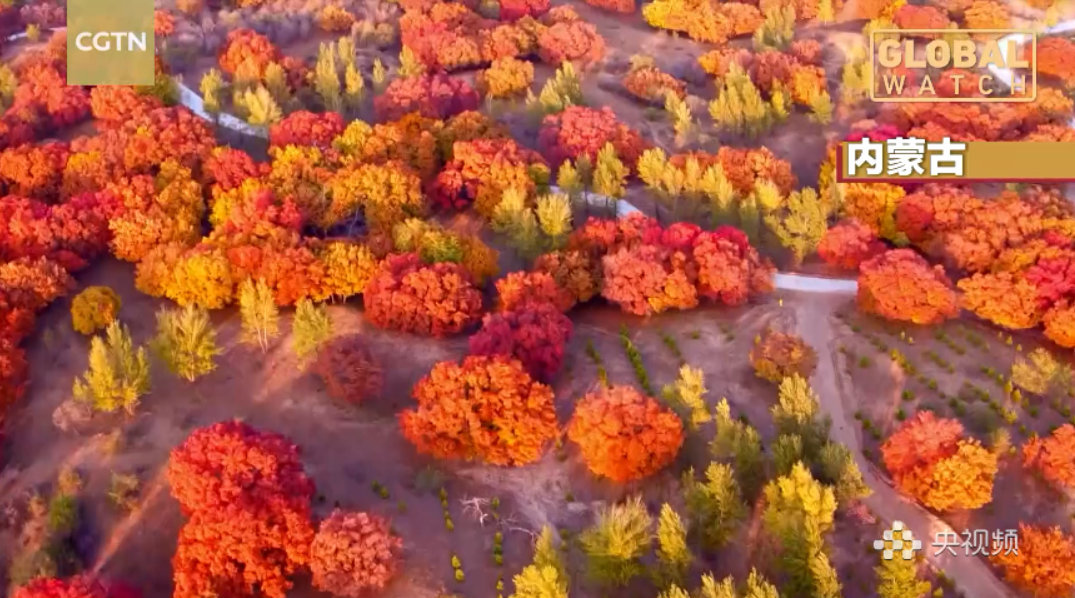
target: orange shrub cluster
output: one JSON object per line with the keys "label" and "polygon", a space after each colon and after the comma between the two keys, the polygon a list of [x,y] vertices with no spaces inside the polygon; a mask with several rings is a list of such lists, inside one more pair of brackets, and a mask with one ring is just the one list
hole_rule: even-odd
{"label": "orange shrub cluster", "polygon": [[340,32],[350,32],[352,25],[357,21],[353,14],[337,4],[327,4],[318,12],[317,19],[317,24],[319,28],[327,32],[333,33]]}
{"label": "orange shrub cluster", "polygon": [[361,598],[372,592],[382,590],[397,573],[401,559],[402,540],[393,534],[388,521],[380,517],[361,512],[349,512],[336,509],[321,523],[310,547],[310,564],[313,586],[321,591],[345,598]]}
{"label": "orange shrub cluster", "polygon": [[567,437],[578,445],[583,459],[590,471],[598,475],[620,483],[642,479],[660,471],[674,460],[684,440],[683,426],[678,416],[651,397],[646,396],[633,387],[613,386],[586,395],[577,402],[574,413],[567,427]]}
{"label": "orange shrub cluster", "polygon": [[716,0],[658,0],[643,6],[642,14],[646,22],[653,27],[684,32],[692,39],[715,44],[722,44],[732,37],[749,34],[756,30],[764,20],[761,10],[753,4],[734,2],[720,2]]}
{"label": "orange shrub cluster", "polygon": [[807,380],[811,377],[817,366],[817,353],[802,338],[792,334],[779,332],[768,328],[750,350],[749,359],[757,376],[778,384],[786,377],[796,374]]}
{"label": "orange shrub cluster", "polygon": [[440,73],[435,73],[394,79],[382,94],[374,98],[374,107],[379,120],[394,120],[415,111],[427,118],[443,119],[458,113],[477,109],[480,99],[478,94],[465,80]]}
{"label": "orange shrub cluster", "polygon": [[403,434],[420,452],[444,459],[478,460],[488,464],[514,466],[532,463],[541,457],[547,445],[557,434],[557,424],[552,391],[549,387],[533,380],[520,362],[500,356],[467,356],[460,362],[440,362],[412,389],[418,408],[406,410],[400,414],[400,424]]}
{"label": "orange shrub cluster", "polygon": [[118,312],[121,306],[121,300],[117,293],[107,286],[89,286],[78,293],[72,300],[70,310],[73,329],[85,335],[91,335],[100,330],[104,329],[118,317]]}
{"label": "orange shrub cluster", "polygon": [[889,103],[882,108],[878,120],[884,124],[894,125],[898,131],[907,136],[919,137],[932,141],[938,141],[946,136],[959,141],[983,140],[988,141],[1003,141],[1018,140],[1037,134],[1047,133],[1056,125],[1065,125],[1073,116],[1073,102],[1057,89],[1042,86],[1033,102],[1009,103],[953,103],[949,102],[933,103]]}
{"label": "orange shrub cluster", "polygon": [[325,191],[329,203],[323,212],[314,218],[314,222],[326,229],[345,221],[353,216],[357,208],[361,208],[368,226],[377,230],[390,230],[392,226],[408,217],[422,217],[427,211],[419,176],[408,167],[398,162],[391,162],[382,164],[354,164],[340,169],[326,182]]}
{"label": "orange shrub cluster", "polygon": [[383,386],[383,370],[368,349],[368,344],[359,334],[350,334],[332,338],[319,349],[313,368],[324,384],[330,396],[349,403],[358,404],[380,393]]}
{"label": "orange shrub cluster", "polygon": [[634,96],[644,101],[663,105],[666,96],[670,93],[682,99],[686,96],[686,88],[683,82],[653,66],[644,66],[630,71],[624,79],[623,83],[625,88]]}
{"label": "orange shrub cluster", "polygon": [[545,272],[537,271],[528,272],[522,271],[517,271],[499,279],[495,283],[498,299],[497,307],[499,311],[508,312],[527,308],[534,305],[549,304],[562,313],[571,309],[575,303],[575,297],[565,288],[559,285],[553,277]]}
{"label": "orange shrub cluster", "polygon": [[241,28],[230,31],[218,59],[222,71],[233,76],[240,72],[240,68],[244,69],[243,74],[251,76],[256,80],[263,78],[265,69],[269,64],[280,60],[280,52],[268,38],[250,29]]}
{"label": "orange shrub cluster", "polygon": [[1065,424],[1055,429],[1047,438],[1032,437],[1022,448],[1023,463],[1025,467],[1038,471],[1050,483],[1062,490],[1075,488],[1075,427],[1071,424]]}
{"label": "orange shrub cluster", "polygon": [[372,324],[380,327],[439,337],[457,333],[478,321],[482,307],[482,295],[473,285],[470,275],[457,264],[445,262],[427,265],[415,253],[388,256],[366,287],[364,297],[366,316]]}
{"label": "orange shrub cluster", "polygon": [[893,13],[893,22],[900,29],[947,29],[951,22],[946,13],[935,6],[903,4]]}
{"label": "orange shrub cluster", "polygon": [[809,107],[811,100],[817,95],[827,91],[825,73],[820,64],[820,48],[816,42],[802,41],[794,43],[787,51],[768,49],[758,52],[727,47],[710,51],[698,57],[698,62],[705,71],[717,77],[723,77],[732,64],[737,64],[745,70],[762,93],[769,96],[778,85],[790,92],[791,99],[801,105]]}
{"label": "orange shrub cluster", "polygon": [[894,249],[878,255],[861,264],[858,280],[857,304],[860,310],[889,319],[906,321],[918,324],[934,324],[956,316],[959,310],[956,294],[942,267],[929,265],[921,256],[909,249]]}
{"label": "orange shrub cluster", "polygon": [[63,202],[50,205],[15,195],[0,196],[0,221],[6,222],[6,226],[0,229],[0,260],[12,260],[23,257],[46,257],[61,264],[70,271],[77,271],[88,265],[89,261],[103,253],[107,248],[110,236],[108,218],[112,210],[111,199],[105,194],[90,193],[77,196]]}
{"label": "orange shrub cluster", "polygon": [[[454,70],[479,66],[501,58],[537,55],[544,61],[556,65],[565,60],[595,61],[603,56],[605,49],[604,41],[593,25],[580,20],[577,14],[568,7],[557,7],[547,12],[548,4],[546,0],[517,1],[501,5],[501,17],[504,22],[484,18],[462,3],[430,2],[407,3],[400,24],[402,44],[408,48],[431,70]],[[540,22],[534,18],[543,12]]]}
{"label": "orange shrub cluster", "polygon": [[587,4],[600,8],[611,11],[624,14],[630,14],[635,12],[636,6],[634,0],[585,0]]}
{"label": "orange shrub cluster", "polygon": [[1065,37],[1047,37],[1037,41],[1036,50],[1037,69],[1040,74],[1056,77],[1067,87],[1075,86],[1075,46],[1075,42]]}
{"label": "orange shrub cluster", "polygon": [[964,26],[969,29],[1005,29],[1011,27],[1011,11],[1007,5],[991,0],[975,0],[963,13]]}
{"label": "orange shrub cluster", "polygon": [[573,327],[571,321],[550,302],[528,303],[517,310],[487,314],[483,319],[481,328],[469,338],[469,352],[474,355],[500,355],[520,361],[533,378],[542,381],[549,381],[559,370],[563,361],[565,345],[570,338]]}
{"label": "orange shrub cluster", "polygon": [[882,458],[887,470],[902,491],[916,498],[928,507],[941,511],[978,508],[992,501],[993,480],[997,469],[997,455],[985,449],[976,440],[964,438],[964,429],[957,419],[937,419],[931,411],[920,411],[903,423],[881,446]]}
{"label": "orange shrub cluster", "polygon": [[592,255],[586,252],[575,250],[549,252],[540,256],[535,260],[533,268],[535,272],[549,274],[558,286],[568,292],[575,303],[585,303],[600,293],[601,283],[599,265]]}
{"label": "orange shrub cluster", "polygon": [[168,483],[188,520],[180,531],[177,550],[173,559],[176,598],[195,598],[209,594],[237,596],[253,596],[259,593],[271,598],[284,598],[292,584],[288,578],[307,563],[309,547],[314,537],[310,508],[315,486],[303,470],[297,447],[279,434],[260,431],[240,422],[222,422],[195,431],[171,453],[167,471]]}
{"label": "orange shrub cluster", "polygon": [[680,170],[684,170],[689,159],[694,158],[703,170],[712,165],[719,164],[725,175],[740,197],[745,197],[754,191],[758,182],[769,181],[776,185],[783,195],[789,194],[796,184],[796,179],[792,171],[790,162],[777,158],[767,147],[753,148],[737,148],[723,145],[716,154],[699,151],[681,153],[670,156],[668,161],[669,165]]}
{"label": "orange shrub cluster", "polygon": [[89,98],[92,116],[106,126],[116,126],[130,119],[143,116],[152,110],[163,107],[163,102],[156,96],[145,93],[141,93],[132,86],[97,86],[91,89]]}
{"label": "orange shrub cluster", "polygon": [[511,138],[497,139],[477,139],[470,141],[459,141],[453,144],[452,158],[438,174],[429,189],[430,198],[434,205],[443,209],[461,209],[472,205],[478,213],[489,218],[501,200],[505,190],[512,188],[524,191],[529,198],[536,190],[535,178],[539,173],[547,176],[548,169],[541,157],[533,151],[522,148]]}
{"label": "orange shrub cluster", "polygon": [[205,211],[200,184],[192,178],[192,172],[172,160],[161,166],[161,171],[155,178],[147,175],[137,175],[120,184],[110,187],[109,191],[119,198],[120,207],[109,223],[112,234],[111,248],[116,257],[127,261],[138,262],[156,246],[171,242],[194,245],[201,236],[201,221]]}
{"label": "orange shrub cluster", "polygon": [[871,229],[854,219],[847,219],[840,222],[826,230],[817,247],[818,255],[828,264],[846,270],[857,270],[862,263],[885,251],[886,247],[877,237]]}
{"label": "orange shrub cluster", "polygon": [[633,170],[638,159],[647,146],[639,133],[618,120],[613,111],[607,107],[599,109],[577,106],[570,106],[561,112],[545,116],[538,135],[539,149],[552,166],[556,166],[568,159],[574,160],[585,154],[595,165],[597,154],[608,142],[612,144],[620,161]]}
{"label": "orange shrub cluster", "polygon": [[490,67],[480,72],[477,77],[477,88],[485,96],[496,98],[506,98],[524,95],[529,90],[534,78],[534,67],[530,62],[509,57],[493,60]]}
{"label": "orange shrub cluster", "polygon": [[345,124],[341,115],[335,112],[314,113],[303,109],[289,114],[279,121],[271,125],[269,129],[269,141],[271,146],[301,145],[306,146],[314,146],[324,149],[331,147],[333,140],[343,132]]}
{"label": "orange shrub cluster", "polygon": [[136,590],[127,586],[114,585],[106,586],[99,580],[87,575],[81,575],[64,580],[47,577],[38,577],[15,590],[13,598],[141,598],[142,594]]}
{"label": "orange shrub cluster", "polygon": [[1065,533],[1058,527],[1035,526],[1019,523],[1018,550],[1010,551],[998,546],[993,547],[991,560],[1003,569],[1007,581],[1037,598],[1066,598],[1075,590],[1075,538]]}

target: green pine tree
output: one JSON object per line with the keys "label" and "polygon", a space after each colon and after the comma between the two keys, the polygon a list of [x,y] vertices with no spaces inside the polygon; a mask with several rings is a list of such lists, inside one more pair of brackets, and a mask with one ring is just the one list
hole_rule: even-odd
{"label": "green pine tree", "polygon": [[663,585],[682,582],[691,563],[693,557],[687,544],[686,528],[678,513],[668,504],[664,503],[659,514],[657,528],[657,555],[660,566],[660,579]]}
{"label": "green pine tree", "polygon": [[345,65],[344,76],[344,86],[343,101],[349,110],[358,110],[361,106],[365,98],[365,82],[363,76],[356,66],[353,62]]}
{"label": "green pine tree", "polygon": [[879,598],[922,598],[930,592],[931,584],[927,581],[921,579],[918,574],[918,562],[914,559],[904,559],[900,553],[896,553],[893,559],[880,559],[879,565],[874,568],[877,579],[877,593]]}
{"label": "green pine tree", "polygon": [[208,312],[203,308],[192,305],[177,309],[162,308],[157,314],[157,334],[152,343],[153,348],[161,359],[173,373],[191,382],[215,369],[215,358],[221,352],[216,343],[216,333],[211,324]]}
{"label": "green pine tree", "polygon": [[781,380],[778,393],[778,403],[771,408],[772,417],[779,434],[796,435],[801,438],[805,455],[814,456],[828,440],[831,422],[827,416],[820,416],[820,406],[818,397],[805,378],[796,373]]}
{"label": "green pine tree", "polygon": [[760,232],[761,214],[758,203],[756,193],[751,193],[740,200],[738,204],[738,218],[740,227],[752,242],[756,243],[760,238]]}
{"label": "green pine tree", "polygon": [[722,398],[715,410],[715,434],[710,446],[711,451],[716,459],[731,461],[743,496],[749,499],[754,497],[764,476],[760,436],[757,430],[745,422],[733,419],[730,413],[730,407],[726,398]]}
{"label": "green pine tree", "polygon": [[387,70],[379,57],[374,59],[372,67],[371,76],[374,92],[378,94],[384,91],[387,84]]}
{"label": "green pine tree", "polygon": [[548,79],[537,97],[532,99],[528,102],[531,108],[546,114],[553,114],[563,111],[566,107],[574,105],[583,105],[581,82],[573,65],[570,61],[565,61],[559,67],[552,78]]}
{"label": "green pine tree", "polygon": [[568,195],[561,193],[553,193],[541,196],[536,201],[536,215],[542,232],[547,240],[546,249],[555,250],[563,247],[572,229],[572,220],[571,203]]}
{"label": "green pine tree", "polygon": [[703,192],[710,205],[711,220],[713,225],[730,224],[738,221],[737,205],[738,201],[734,187],[726,175],[722,166],[718,163],[710,166],[703,172],[701,185]]}
{"label": "green pine tree", "polygon": [[687,428],[691,430],[696,430],[703,424],[709,422],[712,418],[704,398],[707,393],[704,380],[704,373],[701,369],[686,365],[682,365],[676,382],[662,387],[662,396],[680,416]]}
{"label": "green pine tree", "polygon": [[588,572],[591,578],[602,585],[621,587],[626,585],[644,570],[640,559],[649,551],[652,542],[651,519],[640,497],[636,496],[624,502],[605,507],[598,511],[596,522],[582,533],[580,541],[587,558]]}
{"label": "green pine tree", "polygon": [[308,299],[303,298],[297,303],[292,325],[292,348],[298,360],[300,368],[304,367],[307,362],[331,336],[331,319],[324,305],[315,304]]}
{"label": "green pine tree", "polygon": [[767,227],[784,247],[790,251],[795,264],[801,264],[807,255],[813,253],[827,229],[827,213],[815,190],[811,188],[804,188],[789,195],[780,210],[765,215],[764,220]]}
{"label": "green pine tree", "polygon": [[789,474],[773,480],[766,485],[764,492],[765,508],[762,518],[765,529],[780,545],[779,565],[786,577],[785,591],[791,596],[821,596],[831,590],[832,581],[818,561],[818,554],[826,550],[825,535],[833,528],[836,501],[833,489],[814,479],[804,464],[800,463],[794,466]]}
{"label": "green pine tree", "polygon": [[557,186],[564,192],[568,194],[569,198],[573,201],[577,201],[581,196],[584,186],[579,174],[571,160],[565,160],[560,166],[557,172]]}
{"label": "green pine tree", "polygon": [[88,370],[74,382],[72,392],[74,399],[88,403],[97,411],[112,412],[122,408],[129,414],[134,412],[141,397],[150,391],[150,377],[149,362],[144,346],[135,349],[128,329],[115,319],[106,330],[104,338],[96,336],[91,340]]}
{"label": "green pine tree", "polygon": [[862,474],[849,450],[841,444],[830,441],[822,447],[816,458],[818,479],[833,486],[837,500],[839,505],[848,505],[871,494],[872,490],[864,482]]}
{"label": "green pine tree", "polygon": [[264,81],[265,87],[277,104],[283,106],[289,104],[291,100],[291,93],[286,74],[282,66],[276,62],[271,62],[266,66],[264,74]]}
{"label": "green pine tree", "polygon": [[733,63],[722,80],[716,98],[709,103],[709,111],[717,128],[732,133],[754,137],[768,131],[776,121],[772,105],[764,100],[748,74],[737,63]]}
{"label": "green pine tree", "polygon": [[704,481],[697,480],[692,468],[683,474],[682,483],[685,502],[691,525],[692,533],[699,538],[705,548],[715,550],[725,546],[732,538],[747,514],[747,505],[743,500],[733,468],[729,464],[713,462],[709,465],[705,473]]}
{"label": "green pine tree", "polygon": [[239,286],[239,302],[243,342],[259,346],[263,352],[267,351],[270,342],[279,335],[279,312],[272,291],[262,278],[255,283],[252,279],[246,279]]}
{"label": "green pine tree", "polygon": [[807,459],[804,453],[803,440],[799,435],[793,434],[780,434],[777,438],[772,447],[774,474],[780,476],[789,474],[795,465]]}
{"label": "green pine tree", "polygon": [[18,85],[18,81],[16,76],[12,70],[6,65],[0,65],[0,108],[7,108],[11,104],[16,89]]}
{"label": "green pine tree", "polygon": [[658,594],[658,598],[690,598],[690,594],[677,585],[673,584]]}

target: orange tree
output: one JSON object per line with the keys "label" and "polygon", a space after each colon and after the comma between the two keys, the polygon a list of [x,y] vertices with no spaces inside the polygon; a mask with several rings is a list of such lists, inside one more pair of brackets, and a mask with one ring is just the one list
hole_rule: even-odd
{"label": "orange tree", "polygon": [[1037,598],[1067,598],[1075,588],[1075,540],[1057,527],[1048,528],[1020,523],[1017,550],[1010,552],[995,546],[992,561],[1002,567],[1007,580]]}
{"label": "orange tree", "polygon": [[763,379],[778,383],[786,377],[797,374],[808,380],[817,366],[817,354],[801,337],[768,329],[755,344],[750,351],[749,358],[756,374]]}
{"label": "orange tree", "polygon": [[328,518],[322,521],[310,547],[310,567],[315,588],[339,597],[360,598],[372,591],[382,590],[398,571],[401,558],[402,541],[391,532],[388,521],[380,517],[361,512],[349,512],[335,509]]}
{"label": "orange tree", "polygon": [[895,249],[876,256],[861,265],[858,285],[857,304],[861,310],[889,319],[906,321],[918,324],[938,323],[958,315],[957,295],[941,266],[930,266],[926,260],[910,249]]}
{"label": "orange tree", "polygon": [[339,400],[357,404],[377,395],[383,387],[383,371],[368,349],[368,344],[358,333],[333,337],[319,349],[313,368],[325,385],[330,395]]}
{"label": "orange tree", "polygon": [[559,285],[552,276],[544,272],[526,272],[518,271],[510,273],[495,282],[498,299],[497,309],[501,311],[510,311],[536,304],[549,304],[562,312],[570,310],[576,303],[571,293]]}
{"label": "orange tree", "polygon": [[446,262],[426,264],[414,253],[390,255],[367,285],[363,296],[367,319],[376,326],[438,337],[458,333],[478,320],[482,307],[482,294],[473,286],[470,274],[458,264]]}
{"label": "orange tree", "polygon": [[684,439],[682,424],[678,416],[652,398],[629,386],[612,386],[586,395],[577,402],[575,411],[567,427],[568,438],[578,444],[584,461],[593,473],[617,482],[626,482],[644,478],[657,472],[674,460]]}
{"label": "orange tree", "polygon": [[1075,427],[1071,424],[1064,424],[1053,431],[1051,435],[1043,439],[1034,436],[1022,447],[1023,463],[1025,467],[1039,471],[1048,482],[1061,489],[1070,489],[1075,488]]}
{"label": "orange tree", "polygon": [[931,411],[919,411],[914,417],[907,419],[881,446],[883,462],[898,487],[904,492],[916,498],[928,507],[941,511],[979,508],[992,500],[993,479],[997,470],[997,455],[985,449],[976,440],[965,438],[962,425],[955,419],[937,419]]}
{"label": "orange tree", "polygon": [[88,576],[77,576],[72,578],[63,580],[55,578],[43,577],[38,577],[15,591],[13,598],[141,598],[141,593],[125,585],[105,585],[100,581]]}
{"label": "orange tree", "polygon": [[841,222],[829,228],[820,241],[817,248],[818,255],[827,263],[838,268],[849,270],[857,270],[861,263],[885,251],[885,245],[877,237],[870,228],[853,219]]}
{"label": "orange tree", "polygon": [[533,380],[519,361],[501,356],[467,356],[460,364],[452,361],[436,363],[428,375],[415,384],[413,395],[419,405],[400,414],[400,424],[404,436],[421,452],[438,458],[476,460],[496,465],[522,465],[539,460],[548,442],[557,436],[557,424],[552,391],[549,387]]}

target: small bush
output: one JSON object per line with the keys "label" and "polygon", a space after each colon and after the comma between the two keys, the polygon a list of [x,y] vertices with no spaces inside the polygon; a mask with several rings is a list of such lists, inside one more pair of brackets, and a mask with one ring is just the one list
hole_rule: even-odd
{"label": "small bush", "polygon": [[70,311],[74,330],[85,335],[90,335],[105,328],[117,318],[122,303],[117,293],[107,286],[91,286],[78,293],[72,300]]}

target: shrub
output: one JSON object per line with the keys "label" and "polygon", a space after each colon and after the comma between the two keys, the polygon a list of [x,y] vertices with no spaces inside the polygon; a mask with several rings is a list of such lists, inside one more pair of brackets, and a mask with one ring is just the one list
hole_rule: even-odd
{"label": "shrub", "polygon": [[674,77],[652,66],[644,66],[630,71],[623,81],[624,87],[634,96],[644,101],[664,105],[666,96],[670,93],[681,99],[686,96],[685,84]]}
{"label": "shrub", "polygon": [[568,438],[579,445],[583,459],[592,472],[617,482],[626,482],[644,478],[655,473],[673,461],[683,441],[682,422],[675,413],[661,406],[655,399],[648,397],[631,387],[614,386],[601,389],[585,396],[577,402],[575,411],[567,427]]}
{"label": "shrub", "polygon": [[477,88],[485,96],[496,98],[504,98],[522,96],[529,90],[534,78],[534,67],[530,62],[509,57],[495,59],[489,68],[480,72],[477,77]]}
{"label": "shrub", "polygon": [[773,330],[768,330],[752,348],[749,357],[757,375],[772,382],[779,382],[795,373],[807,380],[817,368],[817,356],[815,351],[801,338],[792,334],[778,332]]}
{"label": "shrub", "polygon": [[921,324],[935,324],[956,316],[959,310],[955,291],[941,266],[930,266],[927,261],[912,250],[906,249],[897,249],[875,256],[861,265],[858,286],[857,304],[864,312],[878,315],[885,318]]}
{"label": "shrub", "polygon": [[89,286],[75,296],[72,300],[70,311],[72,319],[72,325],[75,330],[85,335],[90,335],[106,327],[117,318],[121,303],[119,296],[111,288],[104,286]]}
{"label": "shrub", "polygon": [[577,303],[587,302],[600,292],[601,284],[599,267],[595,260],[587,253],[575,250],[566,250],[543,254],[535,260],[533,268],[535,272],[543,272],[550,275],[559,286],[569,292]]}
{"label": "shrub", "polygon": [[436,364],[428,375],[415,385],[413,394],[418,403],[417,408],[404,411],[400,416],[400,423],[404,436],[421,452],[440,458],[478,460],[495,465],[521,465],[533,462],[540,458],[548,442],[556,436],[557,428],[552,389],[532,380],[520,362],[500,356],[467,356],[461,363],[443,362]]}
{"label": "shrub", "polygon": [[360,598],[372,591],[381,591],[398,572],[401,557],[402,541],[391,532],[388,522],[380,517],[360,512],[348,512],[336,509],[329,517],[322,521],[310,547],[310,567],[315,588],[341,597]]}
{"label": "shrub", "polygon": [[690,309],[699,305],[698,293],[688,273],[686,255],[655,245],[640,245],[632,248],[623,248],[602,258],[602,296],[608,300],[619,305],[626,312],[641,315],[660,313],[669,309]]}
{"label": "shrub", "polygon": [[617,157],[633,170],[646,144],[638,133],[619,121],[610,108],[597,109],[577,106],[569,106],[559,113],[545,116],[539,132],[538,142],[541,152],[554,167],[566,160],[575,160],[585,155],[592,163],[596,163],[598,152],[609,142],[614,147]]}
{"label": "shrub", "polygon": [[485,315],[480,330],[469,338],[470,353],[476,355],[501,355],[519,360],[534,379],[548,381],[558,372],[562,364],[565,346],[572,333],[572,322],[551,303],[530,303],[516,310]]}
{"label": "shrub", "polygon": [[552,276],[543,272],[513,272],[502,278],[497,280],[495,284],[498,297],[497,309],[501,311],[510,311],[524,309],[529,306],[537,304],[549,304],[563,313],[569,310],[575,305],[574,297],[565,289],[558,284]]}
{"label": "shrub", "polygon": [[457,264],[449,263],[424,264],[416,253],[389,255],[369,283],[363,296],[367,319],[376,326],[438,337],[458,333],[478,320],[482,307],[481,294],[473,285],[469,274]]}
{"label": "shrub", "polygon": [[817,248],[818,255],[828,264],[842,269],[857,271],[861,264],[885,251],[885,245],[876,236],[870,228],[863,225],[856,220],[852,219],[843,221],[831,227],[826,231]]}
{"label": "shrub", "polygon": [[383,372],[381,366],[373,357],[368,348],[368,343],[358,333],[332,338],[319,349],[313,369],[322,380],[331,397],[350,403],[358,404],[379,394],[383,386]]}
{"label": "shrub", "polygon": [[344,124],[342,116],[336,112],[313,113],[305,110],[299,110],[289,114],[269,127],[269,137],[270,145],[278,147],[289,145],[315,146],[324,149],[330,148],[333,140],[343,132]]}
{"label": "shrub", "polygon": [[538,54],[541,60],[548,64],[558,65],[566,61],[579,61],[585,63],[597,62],[604,57],[606,50],[605,41],[593,24],[578,20],[560,21],[539,30],[537,36]]}
{"label": "shrub", "polygon": [[439,73],[394,79],[383,93],[374,99],[374,106],[379,120],[385,121],[398,119],[411,112],[418,112],[422,117],[441,119],[466,111],[477,109],[479,104],[479,94],[464,80]]}

